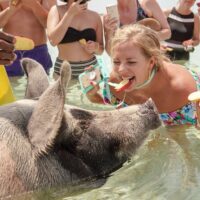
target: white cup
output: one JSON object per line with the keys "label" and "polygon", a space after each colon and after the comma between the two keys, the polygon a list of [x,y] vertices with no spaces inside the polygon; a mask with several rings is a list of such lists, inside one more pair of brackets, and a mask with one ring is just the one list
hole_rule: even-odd
{"label": "white cup", "polygon": [[116,18],[114,19],[118,20],[118,26],[119,24],[119,17],[118,8],[116,4],[112,5],[110,5],[106,6],[106,10],[108,15],[112,18]]}

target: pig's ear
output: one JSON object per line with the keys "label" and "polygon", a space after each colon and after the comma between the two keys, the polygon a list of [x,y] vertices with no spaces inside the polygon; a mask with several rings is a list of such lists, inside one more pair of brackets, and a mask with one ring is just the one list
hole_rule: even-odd
{"label": "pig's ear", "polygon": [[27,83],[25,95],[25,98],[32,99],[36,98],[41,96],[44,91],[48,88],[49,84],[48,77],[44,69],[41,64],[34,60],[29,58],[25,58],[21,60],[21,65],[27,77]]}
{"label": "pig's ear", "polygon": [[27,127],[28,131],[29,138],[34,150],[34,153],[37,155],[47,152],[52,145],[58,133],[58,131],[61,125],[62,118],[63,118],[65,98],[65,89],[70,79],[71,75],[71,68],[68,62],[65,61],[62,66],[61,74],[60,78],[45,91],[40,98],[36,106],[30,119]]}

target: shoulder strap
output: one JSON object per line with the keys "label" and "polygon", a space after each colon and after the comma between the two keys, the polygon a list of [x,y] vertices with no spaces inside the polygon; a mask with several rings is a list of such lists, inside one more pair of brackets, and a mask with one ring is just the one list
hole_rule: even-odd
{"label": "shoulder strap", "polygon": [[197,88],[197,90],[200,90],[200,74],[197,72],[191,69],[186,68],[188,69],[188,70],[191,74],[196,82]]}

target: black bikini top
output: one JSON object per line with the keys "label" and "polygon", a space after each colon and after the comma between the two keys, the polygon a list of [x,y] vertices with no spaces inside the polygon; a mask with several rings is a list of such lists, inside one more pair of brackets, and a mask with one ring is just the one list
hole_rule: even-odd
{"label": "black bikini top", "polygon": [[72,27],[69,27],[66,33],[60,43],[61,44],[65,43],[69,43],[73,42],[78,41],[81,39],[85,39],[86,41],[90,40],[92,41],[96,41],[96,31],[92,28],[87,28],[83,30],[78,30]]}

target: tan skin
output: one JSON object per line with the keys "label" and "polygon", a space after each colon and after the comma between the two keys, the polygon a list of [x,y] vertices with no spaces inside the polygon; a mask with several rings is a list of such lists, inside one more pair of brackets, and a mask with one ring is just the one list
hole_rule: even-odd
{"label": "tan skin", "polygon": [[6,32],[14,35],[21,36],[29,38],[33,40],[36,46],[44,44],[47,42],[46,31],[46,23],[47,19],[48,11],[53,4],[55,4],[55,0],[19,0],[16,6],[12,5],[9,0],[1,3],[0,4],[0,27]]}
{"label": "tan skin", "polygon": [[[85,61],[90,59],[94,57],[94,54],[102,54],[103,50],[103,32],[101,19],[98,13],[87,9],[87,3],[83,4],[80,4],[81,0],[76,2],[73,0],[69,0],[67,5],[59,6],[53,6],[49,13],[47,25],[47,30],[50,42],[53,46],[57,46],[59,51],[58,57],[62,60],[75,61],[73,62]],[[83,30],[87,28],[92,28],[96,31],[97,41],[88,41],[86,45],[82,44],[78,41],[71,43],[59,44],[62,39],[67,31],[68,27],[72,27],[78,30]]]}
{"label": "tan skin", "polygon": [[[188,95],[193,92],[197,90],[196,82],[195,81],[190,73],[180,65],[169,62],[163,61],[163,66],[159,68],[159,69],[152,81],[148,85],[141,89],[134,89],[136,84],[140,84],[147,80],[150,73],[156,62],[154,57],[148,58],[145,57],[142,52],[141,49],[129,41],[125,42],[126,43],[119,44],[114,47],[112,56],[113,60],[113,71],[111,74],[110,81],[117,80],[120,82],[124,79],[128,79],[134,76],[134,80],[132,83],[123,93],[119,94],[112,89],[113,94],[120,98],[122,100],[125,91],[129,99],[128,101],[124,101],[130,105],[137,103],[143,103],[146,99],[150,98],[154,101],[159,113],[164,113],[174,111],[180,108],[188,103]],[[93,96],[96,96],[94,91],[93,91],[87,95],[91,101],[96,100]],[[101,103],[100,101],[97,103]]]}
{"label": "tan skin", "polygon": [[[164,40],[170,38],[171,34],[170,28],[165,16],[156,0],[142,0],[140,4],[141,6],[144,10],[148,17],[152,18],[156,20],[160,23],[161,27],[160,31],[158,31],[159,39]],[[120,21],[122,25],[132,24],[137,22],[137,0],[117,0],[118,10],[120,18]],[[104,29],[105,31],[106,49],[109,55],[110,53],[110,44],[109,42],[113,35],[115,31],[117,26],[117,22],[116,20],[111,18],[107,15],[105,15],[104,18]]]}
{"label": "tan skin", "polygon": [[[199,44],[200,40],[199,36],[200,32],[199,23],[199,17],[196,13],[194,16],[194,30],[193,37],[190,39],[186,41],[183,41],[183,45],[186,46],[197,46]],[[196,1],[194,0],[179,0],[178,5],[177,3],[176,8],[177,12],[183,15],[187,15],[191,13],[192,12],[191,9],[193,5],[194,5]],[[168,9],[164,11],[165,15],[168,17],[172,9]]]}

